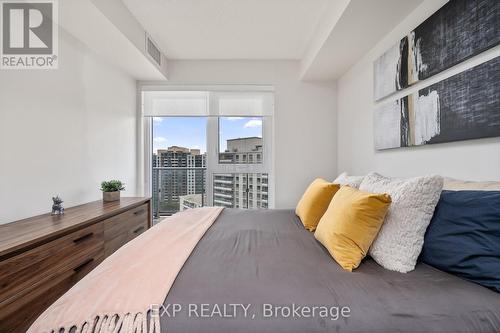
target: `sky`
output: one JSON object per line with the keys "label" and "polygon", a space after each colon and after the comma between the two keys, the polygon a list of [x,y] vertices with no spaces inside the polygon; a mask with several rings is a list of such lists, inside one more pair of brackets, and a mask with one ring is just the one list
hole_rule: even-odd
{"label": "sky", "polygon": [[[200,149],[202,153],[206,152],[206,133],[207,117],[155,117],[153,120],[153,153],[160,149],[166,149],[167,147],[176,145],[193,149]],[[262,117],[221,117],[219,120],[219,144],[223,152],[226,148],[226,140],[229,139],[255,136],[262,137]]]}

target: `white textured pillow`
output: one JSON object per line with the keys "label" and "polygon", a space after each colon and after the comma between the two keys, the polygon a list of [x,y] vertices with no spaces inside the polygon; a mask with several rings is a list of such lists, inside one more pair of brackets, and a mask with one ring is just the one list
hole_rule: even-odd
{"label": "white textured pillow", "polygon": [[423,245],[425,233],[432,217],[443,187],[443,180],[441,176],[434,175],[404,179],[395,179],[382,176],[376,173],[371,173],[364,178],[359,190],[378,193],[387,193],[391,196],[392,202],[390,206],[383,225],[377,237],[370,248],[369,253],[376,262],[387,269],[405,273],[414,269]]}
{"label": "white textured pillow", "polygon": [[344,172],[338,176],[333,182],[333,183],[343,185],[347,185],[354,188],[359,188],[359,187],[365,176],[351,176],[346,172]]}

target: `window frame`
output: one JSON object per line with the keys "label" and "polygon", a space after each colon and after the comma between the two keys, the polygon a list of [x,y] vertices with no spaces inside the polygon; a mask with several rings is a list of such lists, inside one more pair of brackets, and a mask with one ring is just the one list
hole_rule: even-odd
{"label": "window frame", "polygon": [[207,118],[207,130],[206,185],[207,206],[213,206],[213,182],[214,174],[221,173],[268,173],[268,209],[275,208],[275,176],[274,147],[275,143],[274,132],[274,102],[270,115],[262,115],[262,128],[263,148],[261,154],[262,163],[244,164],[219,164],[219,117],[231,117],[227,115],[215,115],[210,110],[216,110],[217,105],[216,98],[210,97],[221,92],[271,92],[274,96],[274,87],[270,86],[242,85],[221,85],[205,86],[195,85],[189,86],[161,84],[138,83],[138,115],[140,119],[138,123],[138,184],[138,192],[152,197],[152,138],[152,117],[143,117],[143,91],[209,91],[208,105],[210,114]]}

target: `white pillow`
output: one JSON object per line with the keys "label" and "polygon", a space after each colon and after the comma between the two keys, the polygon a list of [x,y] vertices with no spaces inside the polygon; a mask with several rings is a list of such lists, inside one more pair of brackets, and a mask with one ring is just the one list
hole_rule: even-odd
{"label": "white pillow", "polygon": [[333,183],[343,185],[347,185],[354,188],[359,188],[359,187],[365,176],[351,176],[346,172],[344,172],[338,176],[333,182]]}
{"label": "white pillow", "polygon": [[484,181],[480,182],[476,181],[464,181],[446,177],[444,180],[444,185],[443,189],[448,190],[473,190],[492,191],[496,191],[500,190],[500,182],[490,181]]}
{"label": "white pillow", "polygon": [[378,193],[387,193],[391,196],[392,202],[390,206],[383,225],[377,237],[370,248],[369,253],[374,260],[382,266],[387,269],[405,273],[414,269],[423,245],[425,233],[432,217],[443,187],[443,180],[441,176],[434,175],[404,179],[395,179],[382,176],[376,173],[371,173],[364,178],[359,190]]}

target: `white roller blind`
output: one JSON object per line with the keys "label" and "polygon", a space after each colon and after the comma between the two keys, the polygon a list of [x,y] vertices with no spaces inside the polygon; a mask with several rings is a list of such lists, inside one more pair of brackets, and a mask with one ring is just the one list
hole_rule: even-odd
{"label": "white roller blind", "polygon": [[194,91],[145,91],[143,94],[143,115],[148,117],[163,116],[208,116],[208,92]]}
{"label": "white roller blind", "polygon": [[274,102],[273,93],[269,92],[215,92],[210,94],[214,102],[215,111],[214,115],[221,116],[272,116],[274,108]]}
{"label": "white roller blind", "polygon": [[193,91],[143,91],[143,115],[147,117],[174,116],[272,116],[274,111],[274,94],[271,92],[215,92]]}

